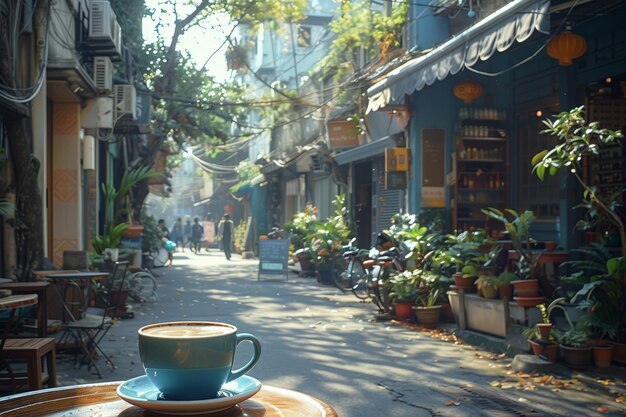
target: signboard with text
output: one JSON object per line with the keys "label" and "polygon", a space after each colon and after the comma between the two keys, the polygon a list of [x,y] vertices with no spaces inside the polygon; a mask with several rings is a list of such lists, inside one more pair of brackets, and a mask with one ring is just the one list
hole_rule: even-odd
{"label": "signboard with text", "polygon": [[267,274],[284,274],[287,280],[288,278],[288,267],[289,245],[289,239],[264,239],[259,241],[259,261],[258,280],[260,280],[260,276],[262,273]]}
{"label": "signboard with text", "polygon": [[430,128],[428,129],[422,129],[421,142],[422,146],[421,153],[422,180],[421,189],[421,207],[445,207],[445,165],[444,161],[445,153],[445,129],[440,129]]}
{"label": "signboard with text", "polygon": [[347,120],[334,120],[328,122],[328,131],[330,146],[333,149],[351,147],[359,146],[359,137],[358,130],[353,121]]}

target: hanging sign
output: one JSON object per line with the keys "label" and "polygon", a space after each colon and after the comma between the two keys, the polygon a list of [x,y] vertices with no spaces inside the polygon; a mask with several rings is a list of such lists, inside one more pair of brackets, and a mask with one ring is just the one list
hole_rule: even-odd
{"label": "hanging sign", "polygon": [[421,152],[422,181],[421,186],[421,207],[445,207],[445,165],[444,161],[445,153],[445,129],[422,129]]}

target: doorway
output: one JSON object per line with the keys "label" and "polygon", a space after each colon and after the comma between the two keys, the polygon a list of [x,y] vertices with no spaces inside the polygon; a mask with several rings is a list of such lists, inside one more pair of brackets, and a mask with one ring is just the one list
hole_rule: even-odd
{"label": "doorway", "polygon": [[360,248],[369,248],[371,245],[372,223],[372,161],[361,162],[354,165],[354,199],[357,246]]}

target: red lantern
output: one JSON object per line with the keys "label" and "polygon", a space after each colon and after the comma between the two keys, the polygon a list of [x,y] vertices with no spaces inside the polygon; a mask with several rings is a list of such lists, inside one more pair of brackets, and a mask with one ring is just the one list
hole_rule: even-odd
{"label": "red lantern", "polygon": [[224,210],[225,213],[232,214],[234,210],[234,204],[231,202],[230,202],[226,204]]}
{"label": "red lantern", "polygon": [[572,64],[573,60],[580,57],[586,52],[587,44],[584,38],[578,35],[574,34],[571,31],[567,30],[555,36],[548,44],[546,51],[549,56],[558,60],[560,66],[567,66]]}

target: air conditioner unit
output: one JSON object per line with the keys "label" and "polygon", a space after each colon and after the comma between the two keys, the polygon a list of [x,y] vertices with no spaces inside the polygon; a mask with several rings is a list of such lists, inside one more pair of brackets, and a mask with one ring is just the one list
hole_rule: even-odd
{"label": "air conditioner unit", "polygon": [[93,80],[98,90],[104,92],[111,92],[112,88],[113,69],[113,65],[111,60],[107,57],[101,56],[94,57]]}
{"label": "air conditioner unit", "polygon": [[116,118],[124,116],[131,116],[132,119],[136,119],[136,109],[137,105],[136,90],[134,86],[129,84],[122,85],[114,85],[114,96],[116,112]]}
{"label": "air conditioner unit", "polygon": [[121,56],[122,54],[122,29],[119,23],[115,19],[114,23],[113,42],[115,50],[116,53]]}
{"label": "air conditioner unit", "polygon": [[108,0],[91,0],[90,5],[89,34],[89,38],[95,40],[105,40],[113,42],[115,36],[115,30],[116,16]]}
{"label": "air conditioner unit", "polygon": [[113,127],[114,112],[113,107],[113,100],[109,97],[99,97],[85,101],[85,106],[82,110],[81,115],[81,128],[95,128],[112,129]]}
{"label": "air conditioner unit", "polygon": [[311,163],[311,169],[314,174],[325,174],[329,173],[329,169],[328,165],[325,161],[323,155],[319,153],[315,153],[310,155]]}

